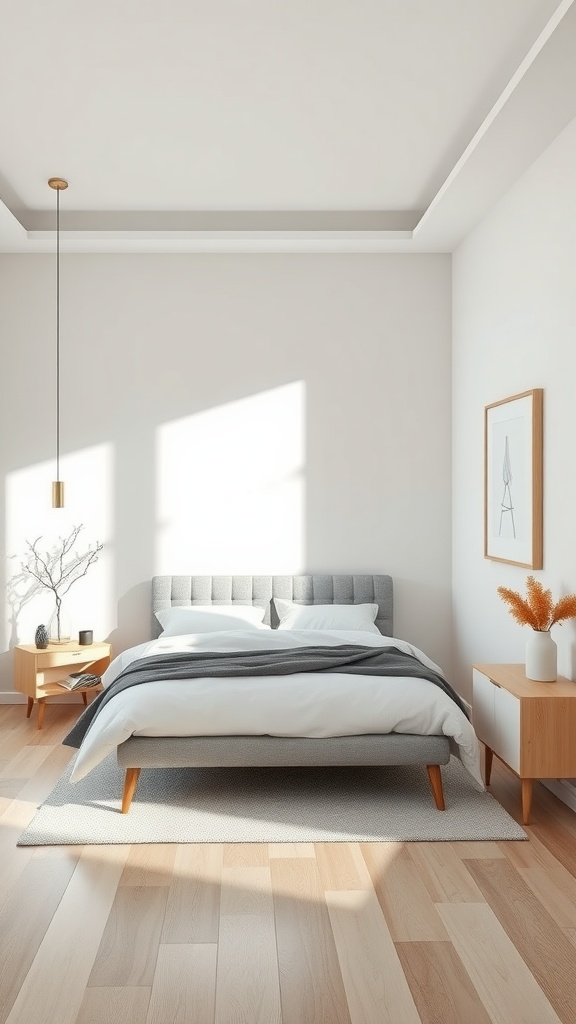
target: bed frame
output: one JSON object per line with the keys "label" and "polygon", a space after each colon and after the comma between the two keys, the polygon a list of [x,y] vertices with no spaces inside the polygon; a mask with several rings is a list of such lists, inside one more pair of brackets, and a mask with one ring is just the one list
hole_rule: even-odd
{"label": "bed frame", "polygon": [[[323,738],[275,737],[269,736],[131,737],[117,748],[118,764],[126,770],[122,800],[122,813],[128,813],[142,767],[248,767],[374,765],[421,765],[426,767],[435,804],[439,811],[445,809],[440,765],[450,762],[449,740],[444,736],[424,736],[392,733]],[[384,575],[310,575],[306,576],[156,576],[152,582],[152,636],[157,637],[161,631],[155,612],[165,608],[211,605],[251,604],[265,609],[265,622],[276,628],[278,621],[272,601],[273,597],[301,604],[348,604],[375,603],[379,606],[376,624],[384,635],[393,636],[393,590],[391,577]]]}

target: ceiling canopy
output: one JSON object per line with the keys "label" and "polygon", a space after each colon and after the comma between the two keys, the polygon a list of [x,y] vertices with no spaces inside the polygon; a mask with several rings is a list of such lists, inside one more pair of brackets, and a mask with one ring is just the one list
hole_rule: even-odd
{"label": "ceiling canopy", "polygon": [[0,108],[0,250],[39,251],[53,247],[54,205],[47,178],[61,174],[71,184],[61,203],[62,246],[70,251],[190,251],[215,248],[243,249],[450,250],[576,113],[576,11],[572,0],[295,0],[285,4],[274,0],[102,0],[96,5],[65,0],[56,11],[42,0],[13,5],[4,0],[0,44],[0,90],[9,100]]}

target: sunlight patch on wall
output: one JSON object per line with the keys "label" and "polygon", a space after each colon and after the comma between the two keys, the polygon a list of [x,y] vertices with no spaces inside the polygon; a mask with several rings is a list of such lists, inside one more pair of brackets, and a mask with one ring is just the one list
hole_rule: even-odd
{"label": "sunlight patch on wall", "polygon": [[55,469],[53,460],[14,471],[6,477],[6,504],[7,600],[5,614],[5,634],[8,646],[17,643],[32,643],[37,625],[48,621],[54,609],[54,601],[50,590],[35,588],[31,577],[21,578],[21,563],[26,553],[26,542],[42,538],[40,546],[43,551],[50,550],[60,537],[68,537],[74,526],[83,525],[75,549],[81,552],[101,541],[105,545],[96,562],[90,567],[87,576],[76,581],[63,599],[63,605],[70,619],[72,639],[77,640],[79,629],[93,629],[95,639],[104,639],[115,623],[116,613],[112,598],[114,565],[112,500],[113,456],[111,444],[101,444],[61,457],[61,477],[65,482],[65,508],[55,510],[51,506],[51,484]]}
{"label": "sunlight patch on wall", "polygon": [[298,381],[163,425],[158,431],[157,450],[158,482],[158,538],[156,573],[227,574],[290,574],[305,571],[305,383]]}

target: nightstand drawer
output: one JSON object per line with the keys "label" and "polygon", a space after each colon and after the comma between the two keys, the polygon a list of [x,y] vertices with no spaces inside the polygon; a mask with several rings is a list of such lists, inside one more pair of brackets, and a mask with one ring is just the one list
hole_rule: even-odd
{"label": "nightstand drawer", "polygon": [[[61,651],[46,650],[37,654],[36,659],[37,669],[41,671],[45,669],[54,667],[67,666],[77,661],[80,663],[97,658],[98,654],[86,654],[82,651]],[[85,649],[90,652],[90,647]]]}

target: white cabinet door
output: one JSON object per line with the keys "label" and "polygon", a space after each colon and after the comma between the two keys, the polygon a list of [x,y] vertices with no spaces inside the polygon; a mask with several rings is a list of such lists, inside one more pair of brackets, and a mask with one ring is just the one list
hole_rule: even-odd
{"label": "white cabinet door", "polygon": [[495,694],[495,733],[494,750],[515,772],[520,773],[520,700],[513,694],[501,687],[494,686]]}
{"label": "white cabinet door", "polygon": [[496,688],[490,679],[485,675],[474,668],[473,673],[473,723],[475,731],[479,739],[491,748],[495,749],[496,736],[495,731],[495,698]]}
{"label": "white cabinet door", "polygon": [[489,677],[474,668],[473,673],[473,724],[478,738],[488,746],[516,772],[520,773],[520,700],[504,688],[492,682]]}

